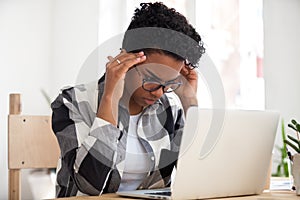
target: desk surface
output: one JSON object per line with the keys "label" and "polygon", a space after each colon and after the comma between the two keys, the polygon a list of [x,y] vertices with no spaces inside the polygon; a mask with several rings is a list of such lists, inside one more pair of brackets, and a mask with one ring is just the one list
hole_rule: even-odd
{"label": "desk surface", "polygon": [[[237,197],[219,198],[216,200],[222,200],[220,199],[229,200],[285,200],[296,199],[300,199],[300,196],[296,196],[295,192],[289,191],[265,191],[264,193],[260,195],[247,196]],[[121,197],[115,194],[104,194],[100,196],[81,196],[75,197],[61,198],[55,199],[58,200],[92,200],[111,199],[117,199],[122,200],[135,199],[137,198],[129,198]]]}

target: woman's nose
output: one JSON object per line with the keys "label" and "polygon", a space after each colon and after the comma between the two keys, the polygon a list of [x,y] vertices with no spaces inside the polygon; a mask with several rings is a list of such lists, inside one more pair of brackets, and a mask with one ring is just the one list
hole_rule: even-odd
{"label": "woman's nose", "polygon": [[158,98],[159,98],[164,94],[163,87],[160,87],[160,88],[154,91],[150,92],[152,95]]}

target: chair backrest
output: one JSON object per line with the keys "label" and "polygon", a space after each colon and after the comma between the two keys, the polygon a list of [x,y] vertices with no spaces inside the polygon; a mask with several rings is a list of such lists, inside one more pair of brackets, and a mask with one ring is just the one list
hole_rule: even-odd
{"label": "chair backrest", "polygon": [[51,116],[37,116],[21,115],[20,96],[19,94],[10,94],[10,113],[8,117],[8,157],[9,179],[9,199],[21,199],[21,184],[20,177],[21,169],[42,168],[56,168],[60,152],[57,140],[51,128]]}

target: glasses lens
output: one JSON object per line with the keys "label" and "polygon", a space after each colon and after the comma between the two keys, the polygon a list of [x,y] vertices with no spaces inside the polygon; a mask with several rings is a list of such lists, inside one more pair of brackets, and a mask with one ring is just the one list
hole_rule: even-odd
{"label": "glasses lens", "polygon": [[147,91],[152,92],[157,90],[161,88],[162,87],[163,87],[163,91],[166,93],[172,92],[177,89],[179,88],[182,83],[180,82],[171,83],[164,85],[162,85],[162,84],[158,82],[148,81],[144,81],[143,85],[143,89]]}
{"label": "glasses lens", "polygon": [[167,84],[164,88],[164,92],[167,93],[172,92],[180,87],[181,83],[169,83],[171,84]]}
{"label": "glasses lens", "polygon": [[173,83],[167,84],[164,88],[164,92],[168,93],[171,92],[172,92],[180,87],[181,83],[179,82],[175,82],[177,83]]}
{"label": "glasses lens", "polygon": [[143,84],[143,89],[147,91],[154,91],[160,88],[161,86],[161,84],[157,82],[149,81],[144,81]]}

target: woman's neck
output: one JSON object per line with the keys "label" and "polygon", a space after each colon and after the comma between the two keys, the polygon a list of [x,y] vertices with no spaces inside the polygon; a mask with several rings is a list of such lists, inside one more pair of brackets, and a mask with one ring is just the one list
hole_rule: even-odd
{"label": "woman's neck", "polygon": [[136,115],[142,112],[143,108],[143,107],[139,105],[134,101],[132,97],[130,98],[125,89],[122,97],[120,100],[121,104],[127,108],[131,116],[132,115]]}
{"label": "woman's neck", "polygon": [[129,111],[130,115],[136,115],[142,112],[143,108],[143,107],[139,105],[131,98],[129,102]]}

